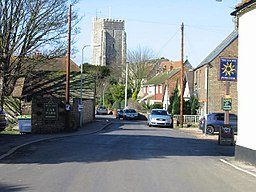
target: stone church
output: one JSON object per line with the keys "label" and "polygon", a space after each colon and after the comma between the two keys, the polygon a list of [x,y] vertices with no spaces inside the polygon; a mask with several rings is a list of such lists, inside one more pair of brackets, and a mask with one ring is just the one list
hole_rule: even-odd
{"label": "stone church", "polygon": [[126,40],[125,23],[123,20],[103,19],[95,17],[93,20],[92,39],[92,64],[94,65],[103,66],[107,66],[115,64],[122,64],[126,62],[126,48],[127,50]]}

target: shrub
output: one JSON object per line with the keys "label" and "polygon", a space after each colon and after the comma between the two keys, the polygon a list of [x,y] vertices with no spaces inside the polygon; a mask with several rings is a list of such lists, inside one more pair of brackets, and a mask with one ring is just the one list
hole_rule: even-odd
{"label": "shrub", "polygon": [[111,108],[112,110],[116,109],[120,109],[121,107],[121,102],[118,100],[116,100],[113,104]]}

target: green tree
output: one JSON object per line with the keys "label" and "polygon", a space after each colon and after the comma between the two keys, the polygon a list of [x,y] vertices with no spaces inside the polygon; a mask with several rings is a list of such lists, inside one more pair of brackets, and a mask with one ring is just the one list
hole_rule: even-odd
{"label": "green tree", "polygon": [[199,104],[198,99],[193,96],[188,100],[189,101],[184,102],[184,114],[189,115],[196,115],[197,113],[197,109],[199,108]]}
{"label": "green tree", "polygon": [[198,108],[199,110],[199,103],[197,98],[193,96],[190,98],[191,104],[191,115],[196,115],[197,113]]}
{"label": "green tree", "polygon": [[162,109],[163,108],[163,104],[161,103],[156,103],[152,105],[151,104],[150,109],[159,108],[157,109]]}
{"label": "green tree", "polygon": [[128,65],[128,70],[129,84],[131,88],[133,93],[132,96],[133,100],[137,100],[137,96],[141,88],[141,86],[143,79],[146,79],[150,71],[151,71],[155,64],[152,64],[151,60],[155,57],[152,50],[145,48],[138,47],[136,50],[129,50],[127,55]]}
{"label": "green tree", "polygon": [[170,97],[170,104],[168,108],[169,113],[174,114],[179,114],[180,112],[180,107],[179,109],[180,103],[180,99],[179,94],[178,83],[177,81],[176,86],[171,96]]}
{"label": "green tree", "polygon": [[112,95],[114,101],[118,101],[117,100],[121,102],[121,101],[125,99],[125,86],[123,84],[119,85],[120,84],[115,84],[110,87],[110,91]]}
{"label": "green tree", "polygon": [[173,100],[172,106],[172,110],[171,114],[179,114],[180,112],[180,100],[179,96],[176,95]]}
{"label": "green tree", "polygon": [[184,115],[191,115],[191,101],[189,100],[185,101],[184,102],[184,110],[183,108]]}
{"label": "green tree", "polygon": [[98,66],[87,64],[83,64],[83,71],[92,75],[96,76],[98,80],[99,79],[103,79],[109,76],[110,74],[110,68],[107,66]]}

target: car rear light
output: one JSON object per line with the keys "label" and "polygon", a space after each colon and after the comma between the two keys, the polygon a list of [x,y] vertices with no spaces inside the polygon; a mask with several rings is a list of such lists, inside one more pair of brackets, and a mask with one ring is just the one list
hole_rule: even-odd
{"label": "car rear light", "polygon": [[203,124],[205,123],[205,120],[200,120],[200,123]]}

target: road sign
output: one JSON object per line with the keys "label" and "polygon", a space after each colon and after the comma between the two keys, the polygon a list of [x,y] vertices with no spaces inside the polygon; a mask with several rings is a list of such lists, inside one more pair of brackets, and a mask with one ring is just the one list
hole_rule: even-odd
{"label": "road sign", "polygon": [[223,100],[222,104],[223,110],[228,111],[230,111],[232,108],[232,98],[231,97],[227,97],[223,96],[225,97],[221,100]]}
{"label": "road sign", "polygon": [[227,127],[223,126],[225,127],[220,127],[218,139],[218,144],[222,145],[224,144],[233,145],[235,144],[234,139],[234,129],[230,127]]}
{"label": "road sign", "polygon": [[220,75],[219,79],[222,81],[236,81],[237,79],[237,58],[220,58]]}
{"label": "road sign", "polygon": [[83,105],[81,104],[78,105],[78,110],[79,112],[83,111]]}

